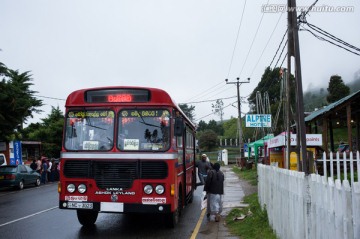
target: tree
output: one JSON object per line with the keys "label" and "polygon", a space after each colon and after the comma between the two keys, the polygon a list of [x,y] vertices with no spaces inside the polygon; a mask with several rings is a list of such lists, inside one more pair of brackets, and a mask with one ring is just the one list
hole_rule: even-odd
{"label": "tree", "polygon": [[62,112],[59,108],[52,107],[51,113],[49,114],[47,118],[42,119],[42,123],[31,124],[26,128],[22,131],[24,139],[27,140],[42,141],[42,153],[48,157],[52,157],[59,158],[62,144],[62,140],[64,120],[64,116]]}
{"label": "tree", "polygon": [[1,104],[0,111],[0,136],[2,140],[9,140],[21,137],[18,133],[21,128],[23,123],[26,122],[27,118],[32,117],[34,112],[37,113],[42,111],[37,108],[43,106],[42,101],[35,98],[34,94],[38,92],[30,90],[30,86],[32,86],[31,80],[31,76],[28,71],[23,73],[6,68],[4,64],[0,64],[1,75],[4,77],[0,83],[0,100]]}
{"label": "tree", "polygon": [[330,104],[331,103],[335,102],[341,99],[350,94],[350,88],[344,84],[343,80],[342,80],[341,76],[335,75],[334,75],[330,77],[329,86],[327,89],[329,94],[327,96],[327,100]]}
{"label": "tree", "polygon": [[[279,104],[282,104],[280,96],[281,88],[282,83],[280,73],[280,68],[276,68],[272,69],[269,67],[267,67],[264,72],[258,85],[250,95],[248,99],[249,103],[250,111],[252,113],[259,113],[256,110],[256,96],[257,92],[260,92],[262,96],[266,92],[268,92],[271,114],[274,118],[279,108]],[[292,109],[296,109],[295,104],[296,106],[295,93],[295,79],[293,75],[291,75],[290,80],[290,101]],[[279,133],[284,130],[284,123],[283,118],[279,117],[277,124],[277,128],[275,129],[274,134]],[[282,106],[280,109],[279,115],[284,115],[283,110],[284,110]]]}
{"label": "tree", "polygon": [[224,131],[222,124],[223,123],[218,124],[215,120],[210,120],[206,129],[209,129],[213,131],[217,134],[219,135],[223,135]]}
{"label": "tree", "polygon": [[194,116],[194,114],[195,106],[190,105],[190,106],[187,104],[179,104],[179,106],[181,109],[190,120],[190,121],[194,121],[195,114]]}
{"label": "tree", "polygon": [[223,109],[224,104],[222,100],[221,99],[217,99],[215,105],[213,103],[212,106],[214,113],[220,117],[220,121],[223,122],[224,108]]}
{"label": "tree", "polygon": [[200,120],[198,124],[197,129],[198,133],[200,131],[205,131],[208,127],[207,123],[205,121],[201,120]]}
{"label": "tree", "polygon": [[217,148],[218,144],[217,134],[212,130],[205,130],[201,135],[199,138],[199,146],[201,151],[210,151],[216,148]]}

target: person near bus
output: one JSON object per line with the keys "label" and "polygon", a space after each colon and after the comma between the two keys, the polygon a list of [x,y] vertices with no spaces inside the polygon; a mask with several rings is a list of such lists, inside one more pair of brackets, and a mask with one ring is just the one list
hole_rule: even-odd
{"label": "person near bus", "polygon": [[198,169],[198,176],[202,186],[203,185],[205,184],[205,179],[207,176],[208,171],[212,169],[212,167],[209,161],[207,161],[207,155],[202,153],[201,160],[196,162],[196,166]]}
{"label": "person near bus", "polygon": [[222,196],[224,193],[224,175],[223,173],[220,169],[220,165],[219,163],[215,163],[212,170],[209,170],[208,174],[206,178],[204,189],[207,193],[207,218],[208,216],[209,220],[211,215],[215,215],[215,220],[217,223],[220,219],[220,214],[222,210]]}

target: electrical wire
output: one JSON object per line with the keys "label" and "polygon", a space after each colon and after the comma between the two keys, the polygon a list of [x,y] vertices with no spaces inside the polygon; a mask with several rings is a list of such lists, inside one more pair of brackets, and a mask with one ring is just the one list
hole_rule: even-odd
{"label": "electrical wire", "polygon": [[356,55],[359,55],[360,57],[360,54],[351,50],[348,49],[340,45],[330,41],[330,40],[324,38],[320,36],[319,36],[310,30],[303,27],[301,30],[309,32],[315,37],[320,40],[325,41],[338,47],[343,49]]}
{"label": "electrical wire", "polygon": [[198,101],[183,103],[178,103],[181,104],[196,104],[200,103],[211,102],[219,100],[223,100],[235,98],[238,96],[233,96],[231,97],[221,98],[209,100]]}
{"label": "electrical wire", "polygon": [[[256,31],[251,44],[246,57],[243,65],[239,74],[239,78],[241,78],[241,75],[245,66],[249,55],[252,49],[252,47],[254,43],[260,27],[265,13],[264,11],[263,13],[260,20]],[[267,6],[269,2],[269,0],[268,0],[266,4]]]}
{"label": "electrical wire", "polygon": [[279,56],[277,61],[274,67],[274,70],[276,68],[281,57],[288,42],[289,41],[286,41]]}
{"label": "electrical wire", "polygon": [[280,48],[283,42],[288,31],[288,29],[286,29],[286,30],[279,45],[271,62],[269,65],[271,67],[272,64],[275,59]]}
{"label": "electrical wire", "polygon": [[234,48],[233,50],[230,64],[227,76],[228,79],[229,77],[232,66],[234,56],[237,45],[239,35],[243,19],[245,7],[246,7],[246,0],[244,2],[244,4],[243,9],[239,25],[236,38]]}
{"label": "electrical wire", "polygon": [[45,96],[35,95],[33,96],[43,98],[57,100],[66,101],[66,99],[57,98]]}
{"label": "electrical wire", "polygon": [[266,44],[263,50],[262,51],[261,55],[259,56],[258,60],[253,69],[250,75],[250,78],[252,78],[252,76],[255,70],[259,63],[261,58],[262,58],[263,54],[265,51],[275,31],[278,25],[283,14],[283,12],[282,12],[279,17],[275,26]]}

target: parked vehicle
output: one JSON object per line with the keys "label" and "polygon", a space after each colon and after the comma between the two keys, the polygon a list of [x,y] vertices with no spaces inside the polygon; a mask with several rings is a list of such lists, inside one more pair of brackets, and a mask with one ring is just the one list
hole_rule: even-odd
{"label": "parked vehicle", "polygon": [[0,166],[0,187],[16,187],[20,189],[20,190],[24,188],[25,185],[34,184],[32,185],[39,186],[40,184],[40,174],[33,170],[28,166],[26,165],[9,165],[5,166]]}

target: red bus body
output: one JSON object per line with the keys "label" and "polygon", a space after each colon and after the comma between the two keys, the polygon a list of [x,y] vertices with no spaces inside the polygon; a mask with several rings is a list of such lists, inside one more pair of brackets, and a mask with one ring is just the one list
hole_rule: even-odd
{"label": "red bus body", "polygon": [[188,203],[192,201],[194,191],[196,187],[195,158],[195,127],[171,98],[165,91],[154,88],[120,86],[122,87],[105,87],[77,90],[70,94],[66,101],[66,110],[62,149],[60,162],[59,203],[60,209],[68,209],[77,210],[77,215],[80,223],[85,226],[95,224],[99,212],[122,213],[155,213],[164,214],[170,227],[175,226],[178,221],[182,208]]}

